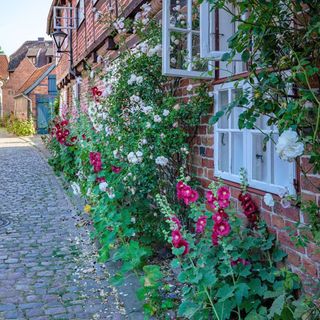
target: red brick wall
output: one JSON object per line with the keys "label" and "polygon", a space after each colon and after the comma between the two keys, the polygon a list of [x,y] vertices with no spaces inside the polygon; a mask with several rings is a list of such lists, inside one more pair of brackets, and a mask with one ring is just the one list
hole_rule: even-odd
{"label": "red brick wall", "polygon": [[14,111],[14,97],[23,84],[30,76],[36,69],[36,68],[28,58],[25,58],[13,73],[10,73],[8,82],[6,84],[3,89],[3,105],[4,115],[8,114],[12,111]]}

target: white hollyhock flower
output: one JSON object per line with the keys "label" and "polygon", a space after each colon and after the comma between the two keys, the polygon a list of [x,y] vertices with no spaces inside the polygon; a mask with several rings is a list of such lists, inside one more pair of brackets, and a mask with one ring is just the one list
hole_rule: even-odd
{"label": "white hollyhock flower", "polygon": [[304,146],[302,142],[299,142],[299,138],[297,133],[291,129],[284,131],[280,136],[276,145],[276,151],[281,159],[289,162],[294,161],[295,158],[303,154],[304,150]]}
{"label": "white hollyhock flower", "polygon": [[160,156],[155,159],[156,164],[160,165],[161,166],[165,166],[167,165],[169,160],[165,157],[164,156]]}
{"label": "white hollyhock flower", "polygon": [[100,191],[105,192],[106,192],[106,191],[108,187],[108,183],[106,182],[101,182],[99,185],[99,187]]}
{"label": "white hollyhock flower", "polygon": [[73,189],[73,194],[76,195],[80,195],[81,193],[80,187],[76,182],[72,182],[71,185],[72,191]]}
{"label": "white hollyhock flower", "polygon": [[169,110],[165,109],[163,112],[163,116],[165,116],[165,117],[169,115],[170,114]]}
{"label": "white hollyhock flower", "polygon": [[275,205],[274,200],[271,194],[270,193],[266,193],[264,196],[264,202],[267,206],[272,207]]}
{"label": "white hollyhock flower", "polygon": [[159,115],[155,115],[154,118],[154,122],[159,123],[162,121],[161,117]]}

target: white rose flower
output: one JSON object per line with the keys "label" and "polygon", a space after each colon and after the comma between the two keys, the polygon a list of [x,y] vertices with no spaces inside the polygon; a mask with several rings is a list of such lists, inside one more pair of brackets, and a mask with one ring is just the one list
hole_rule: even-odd
{"label": "white rose flower", "polygon": [[137,218],[133,217],[132,216],[131,221],[134,225],[136,223],[136,219]]}
{"label": "white rose flower", "polygon": [[141,144],[144,145],[146,145],[148,143],[147,138],[146,140],[145,138],[141,140]]}
{"label": "white rose flower", "polygon": [[99,185],[99,187],[100,191],[105,192],[106,192],[106,191],[108,187],[108,183],[106,182],[101,182]]}
{"label": "white rose flower", "polygon": [[142,76],[138,76],[136,79],[136,83],[139,84],[141,84],[143,81],[143,77]]}
{"label": "white rose flower", "polygon": [[113,188],[110,188],[107,192],[108,196],[110,199],[114,199],[115,198],[115,194],[113,190]]}
{"label": "white rose flower", "polygon": [[302,142],[299,142],[299,138],[297,133],[291,129],[284,131],[280,136],[276,145],[276,151],[282,160],[292,162],[297,157],[303,154],[304,150],[304,146]]}
{"label": "white rose flower", "polygon": [[151,127],[151,123],[149,122],[146,123],[146,128],[150,128]]}
{"label": "white rose flower", "polygon": [[155,115],[154,118],[154,122],[159,123],[162,121],[161,117],[159,115]]}
{"label": "white rose flower", "polygon": [[173,107],[175,111],[179,111],[180,109],[180,104],[177,104]]}
{"label": "white rose flower", "polygon": [[72,191],[73,189],[73,194],[76,195],[80,195],[81,193],[80,187],[76,182],[72,182],[71,185]]}
{"label": "white rose flower", "polygon": [[275,203],[274,204],[274,200],[271,194],[270,193],[266,193],[264,196],[264,202],[267,206],[272,207],[274,207]]}
{"label": "white rose flower", "polygon": [[136,152],[136,154],[137,157],[142,157],[143,155],[144,154],[140,151]]}
{"label": "white rose flower", "polygon": [[192,91],[193,90],[193,86],[190,84],[189,84],[186,89],[188,92]]}
{"label": "white rose flower", "polygon": [[130,152],[127,157],[129,163],[136,164],[140,161],[139,160],[135,153],[134,152]]}
{"label": "white rose flower", "polygon": [[169,110],[165,109],[163,112],[163,116],[165,116],[165,117],[169,115],[170,114]]}
{"label": "white rose flower", "polygon": [[142,112],[146,114],[148,114],[154,109],[150,106],[145,106],[143,107],[142,108]]}
{"label": "white rose flower", "polygon": [[155,159],[156,164],[160,165],[161,166],[165,166],[167,165],[169,160],[165,157],[164,156],[160,156]]}
{"label": "white rose flower", "polygon": [[172,64],[176,64],[177,61],[173,56],[170,60]]}
{"label": "white rose flower", "polygon": [[119,159],[119,153],[118,149],[117,149],[113,151],[113,155],[115,159]]}

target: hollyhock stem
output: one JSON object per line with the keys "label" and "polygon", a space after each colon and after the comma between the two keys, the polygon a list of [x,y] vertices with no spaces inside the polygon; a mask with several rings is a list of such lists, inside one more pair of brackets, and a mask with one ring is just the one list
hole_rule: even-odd
{"label": "hollyhock stem", "polygon": [[[217,319],[218,320],[220,320],[220,318],[214,306],[214,304],[212,300],[209,292],[207,288],[203,286],[203,288],[207,296],[210,303],[212,309]],[[194,269],[196,270],[196,266],[195,266],[193,261],[189,256],[189,259]]]}

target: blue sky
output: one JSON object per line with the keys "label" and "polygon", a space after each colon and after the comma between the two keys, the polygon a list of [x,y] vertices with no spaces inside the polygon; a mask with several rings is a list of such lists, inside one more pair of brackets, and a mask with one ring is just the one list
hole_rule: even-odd
{"label": "blue sky", "polygon": [[48,14],[52,1],[53,0],[7,0],[9,1],[0,0],[0,45],[7,55],[9,55],[19,48],[22,43],[27,40],[37,40],[38,37],[50,38],[46,35],[46,22]]}

